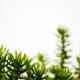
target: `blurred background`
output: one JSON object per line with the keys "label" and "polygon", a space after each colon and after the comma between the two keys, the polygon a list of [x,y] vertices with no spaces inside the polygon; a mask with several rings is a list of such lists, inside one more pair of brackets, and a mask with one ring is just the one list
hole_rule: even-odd
{"label": "blurred background", "polygon": [[[54,53],[56,50],[56,45],[57,39],[55,35],[56,33],[56,29],[57,29],[59,25],[64,26],[66,26],[68,28],[71,35],[70,38],[71,43],[72,43],[70,47],[72,50],[71,55],[73,56],[72,58],[72,62],[75,58],[75,56],[77,56],[80,52],[80,44],[79,46],[80,40],[79,36],[80,34],[80,0],[0,0],[0,44],[2,44],[8,48],[10,49],[10,51],[14,52],[14,50],[16,50],[26,52],[26,54],[33,57],[34,56],[39,52],[41,52],[43,53],[50,58],[50,59],[55,57]],[[75,60],[73,64],[77,63],[75,62]]]}

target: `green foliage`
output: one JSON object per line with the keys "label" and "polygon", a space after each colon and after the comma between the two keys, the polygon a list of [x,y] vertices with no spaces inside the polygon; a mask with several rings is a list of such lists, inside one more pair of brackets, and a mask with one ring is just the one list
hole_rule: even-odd
{"label": "green foliage", "polygon": [[80,79],[80,56],[79,56],[75,59],[77,59],[78,67],[75,67],[76,70],[75,75],[76,73],[78,77],[76,78]]}
{"label": "green foliage", "polygon": [[45,66],[47,61],[43,54],[39,52],[37,56],[38,61]]}
{"label": "green foliage", "polygon": [[21,79],[25,79],[25,77],[21,75],[26,72],[27,68],[26,69],[26,64],[28,67],[29,62],[28,58],[25,53],[22,57],[22,52],[18,53],[16,52],[18,51],[15,51],[15,55],[13,56],[10,52],[8,56],[7,66],[8,70],[7,74],[9,78],[10,79],[14,80],[15,79],[16,80]]}
{"label": "green foliage", "polygon": [[[70,44],[69,41],[69,35],[70,37],[68,29],[63,27],[59,27],[57,30],[58,33],[57,36],[59,40],[58,46],[58,50],[57,50],[59,54],[58,56],[60,59],[60,64],[58,66],[54,66],[54,65],[50,67],[45,67],[47,66],[46,63],[47,60],[46,60],[44,55],[42,53],[38,53],[37,57],[38,61],[34,62],[32,58],[31,60],[27,55],[22,53],[23,52],[19,52],[15,51],[15,53],[8,52],[10,51],[8,50],[2,46],[0,48],[0,80],[80,80],[80,56],[79,56],[75,59],[77,59],[78,66],[75,68],[76,72],[75,73],[79,76],[76,78],[75,79],[73,75],[72,77],[73,73],[68,69],[70,68],[65,68],[64,64],[68,63],[65,61],[68,60],[71,56],[68,55],[68,52],[71,51],[67,49]],[[50,76],[52,75],[53,77]]]}
{"label": "green foliage", "polygon": [[40,62],[44,63],[45,61],[43,54],[39,53],[38,52],[37,58]]}
{"label": "green foliage", "polygon": [[54,80],[73,80],[72,74],[69,70],[61,68],[57,66],[54,66],[50,68],[50,72],[54,74],[55,75]]}
{"label": "green foliage", "polygon": [[5,69],[6,65],[6,58],[8,54],[8,50],[5,48],[3,48],[3,44],[0,48],[0,80],[2,79],[3,80],[3,79],[6,74],[5,75],[6,71]]}
{"label": "green foliage", "polygon": [[30,71],[29,69],[28,72],[27,72],[30,77],[34,80],[44,80],[46,77],[46,73],[47,71],[44,65],[41,65],[39,63],[33,64]]}
{"label": "green foliage", "polygon": [[68,39],[70,35],[69,36],[69,32],[68,29],[63,27],[64,26],[60,26],[57,30],[57,36],[59,40],[58,47],[58,54],[59,52],[58,56],[60,59],[60,67],[63,68],[65,67],[64,64],[68,63],[64,60],[70,59],[68,58],[72,57],[67,54],[70,50],[67,50],[67,48],[70,44],[69,39]]}

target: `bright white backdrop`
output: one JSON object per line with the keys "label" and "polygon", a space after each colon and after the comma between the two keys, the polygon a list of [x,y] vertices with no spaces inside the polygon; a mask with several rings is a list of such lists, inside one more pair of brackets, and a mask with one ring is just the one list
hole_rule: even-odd
{"label": "bright white backdrop", "polygon": [[55,46],[56,36],[53,35],[56,33],[56,30],[59,25],[63,25],[67,26],[70,31],[71,35],[71,37],[70,39],[72,43],[71,47],[73,50],[72,55],[75,57],[80,51],[80,37],[79,39],[80,31],[80,0],[0,0],[0,44],[2,44],[8,48],[12,51],[16,50],[20,51],[21,50],[31,56],[35,56],[33,55],[35,54],[40,51],[40,52],[44,52],[46,54],[50,54],[50,56],[52,55],[55,50],[56,47]]}

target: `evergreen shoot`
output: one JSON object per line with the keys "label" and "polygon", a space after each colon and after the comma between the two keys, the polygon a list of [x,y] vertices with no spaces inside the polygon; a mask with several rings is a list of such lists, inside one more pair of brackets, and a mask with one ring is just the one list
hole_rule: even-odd
{"label": "evergreen shoot", "polygon": [[62,26],[60,26],[57,30],[57,36],[59,40],[58,43],[58,51],[57,49],[58,53],[58,57],[60,58],[60,66],[61,68],[65,68],[66,66],[64,65],[68,62],[65,61],[68,60],[71,56],[68,55],[68,52],[71,50],[67,50],[68,46],[70,45],[69,38],[70,35],[68,29]]}

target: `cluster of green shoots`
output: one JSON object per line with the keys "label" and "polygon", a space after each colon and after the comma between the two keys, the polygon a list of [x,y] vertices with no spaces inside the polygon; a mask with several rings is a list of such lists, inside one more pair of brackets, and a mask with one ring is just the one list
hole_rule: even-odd
{"label": "cluster of green shoots", "polygon": [[[57,43],[58,43],[58,48],[57,53],[58,53],[57,57],[59,58],[59,62],[58,65],[54,65],[54,64],[51,66],[47,68],[45,56],[43,54],[39,53],[36,58],[37,58],[38,61],[34,61],[34,59],[33,58],[29,58],[26,54],[26,53],[19,52],[15,51],[14,53],[10,52],[6,47],[5,49],[2,45],[0,48],[0,80],[80,80],[80,59],[79,55],[76,59],[76,60],[78,64],[77,68],[76,66],[75,69],[75,73],[72,73],[68,66],[64,66],[69,63],[67,61],[72,57],[68,54],[70,51],[72,51],[67,48],[70,44],[69,39],[70,35],[68,29],[64,27],[59,27],[57,30],[57,36],[59,40]],[[76,76],[75,78],[73,74],[77,75]],[[53,54],[55,54],[54,52]]]}

